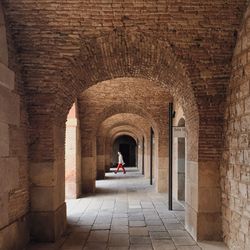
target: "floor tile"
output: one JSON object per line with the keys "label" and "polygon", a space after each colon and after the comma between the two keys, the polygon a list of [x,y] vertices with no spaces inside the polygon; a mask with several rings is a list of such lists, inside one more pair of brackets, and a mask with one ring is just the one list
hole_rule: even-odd
{"label": "floor tile", "polygon": [[89,250],[126,250],[130,249],[135,250],[145,250],[149,249],[160,250],[202,250],[223,250],[227,249],[223,244],[203,242],[196,243],[185,229],[183,223],[185,216],[185,212],[180,203],[174,202],[174,208],[178,207],[178,211],[168,211],[168,203],[167,194],[161,193],[156,193],[153,186],[150,186],[148,180],[143,177],[135,168],[128,169],[127,175],[108,173],[105,180],[98,180],[96,183],[96,193],[76,200],[71,199],[67,201],[68,220],[70,225],[67,237],[62,238],[57,244],[30,244],[27,250]]}
{"label": "floor tile", "polygon": [[175,245],[178,246],[182,245],[183,246],[196,245],[197,243],[189,236],[184,236],[179,237],[172,237],[173,240]]}
{"label": "floor tile", "polygon": [[132,236],[144,236],[148,235],[148,231],[147,227],[130,227],[129,230],[129,234]]}
{"label": "floor tile", "polygon": [[127,234],[110,234],[108,245],[111,246],[129,246],[129,235]]}
{"label": "floor tile", "polygon": [[109,235],[109,231],[107,230],[94,230],[96,231],[91,231],[88,239],[88,242],[107,242],[108,240]]}
{"label": "floor tile", "polygon": [[133,244],[143,244],[143,245],[147,244],[151,244],[151,239],[149,237],[141,236],[131,236],[130,239],[130,243]]}

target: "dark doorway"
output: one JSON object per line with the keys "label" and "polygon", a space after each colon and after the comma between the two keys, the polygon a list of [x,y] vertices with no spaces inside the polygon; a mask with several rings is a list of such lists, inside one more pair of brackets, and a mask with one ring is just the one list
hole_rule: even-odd
{"label": "dark doorway", "polygon": [[130,154],[130,145],[128,144],[120,144],[119,146],[119,150],[123,156],[124,162],[128,164],[129,165],[131,165],[132,161],[131,163]]}
{"label": "dark doorway", "polygon": [[113,164],[116,165],[117,163],[117,152],[120,151],[123,156],[123,157],[125,164],[126,167],[134,167],[138,164],[136,164],[136,160],[137,156],[136,155],[137,149],[137,145],[135,141],[132,137],[124,135],[125,136],[121,136],[116,139],[113,145]]}

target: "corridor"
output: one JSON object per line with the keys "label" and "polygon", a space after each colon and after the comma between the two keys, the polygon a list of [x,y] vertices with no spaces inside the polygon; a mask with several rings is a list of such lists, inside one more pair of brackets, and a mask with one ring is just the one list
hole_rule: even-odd
{"label": "corridor", "polygon": [[72,199],[67,201],[67,208],[69,228],[67,234],[60,241],[55,244],[31,244],[28,250],[52,250],[56,249],[67,250],[79,250],[86,249],[100,250],[104,249],[117,250],[133,249],[134,250],[146,250],[150,249],[159,250],[197,250],[202,249],[206,250],[227,249],[222,246],[222,243],[214,245],[210,242],[208,245],[200,243],[198,245],[184,228],[184,208],[178,203],[174,201],[174,211],[168,211],[167,198],[167,194],[156,193],[153,187],[149,185],[149,180],[144,178],[139,172],[137,168],[127,168],[127,173],[125,176],[121,171],[116,175],[112,172],[106,174],[106,180],[97,181],[97,189],[95,195],[91,195],[78,199]]}
{"label": "corridor", "polygon": [[[0,250],[14,250],[143,249],[216,250],[223,249],[223,243],[231,250],[250,250],[250,26],[250,3],[246,0],[88,0],[1,0],[0,5],[0,225]],[[127,175],[120,173],[116,175],[110,171],[119,162],[118,151],[123,155],[126,166],[132,166]],[[174,200],[174,211],[168,211],[168,196]]]}

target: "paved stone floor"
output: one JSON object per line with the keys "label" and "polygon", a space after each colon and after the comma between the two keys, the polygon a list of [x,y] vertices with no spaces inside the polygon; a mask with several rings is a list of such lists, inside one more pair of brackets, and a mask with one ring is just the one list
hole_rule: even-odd
{"label": "paved stone floor", "polygon": [[126,176],[119,172],[116,176],[114,173],[108,173],[105,180],[97,181],[97,194],[75,200],[68,200],[67,204],[69,228],[68,232],[65,237],[55,244],[32,244],[27,248],[30,250],[50,250],[54,249],[69,250],[85,250],[89,249],[98,250],[106,249],[113,250],[147,250],[151,249],[158,250],[201,250],[199,249],[208,250],[226,249],[223,244],[217,243],[196,243],[184,228],[184,214],[183,207],[178,203],[174,201],[174,207],[175,211],[168,211],[167,198],[166,194],[159,194],[155,192],[153,187],[149,185],[149,180],[144,179],[142,175],[134,168],[128,169]]}

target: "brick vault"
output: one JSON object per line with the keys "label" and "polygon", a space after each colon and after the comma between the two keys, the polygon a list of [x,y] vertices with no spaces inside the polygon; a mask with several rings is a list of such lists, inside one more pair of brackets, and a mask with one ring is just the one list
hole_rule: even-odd
{"label": "brick vault", "polygon": [[[67,230],[66,208],[65,197],[77,198],[87,193],[96,193],[96,179],[103,179],[112,164],[115,141],[122,136],[130,136],[136,143],[136,165],[145,178],[152,177],[156,193],[168,193],[169,175],[169,164],[168,104],[173,102],[175,111],[174,126],[185,127],[185,142],[179,138],[174,138],[173,154],[174,166],[173,190],[175,199],[185,199],[185,227],[195,240],[223,240],[230,249],[250,249],[250,243],[250,91],[249,86],[250,72],[249,61],[250,39],[250,9],[246,0],[210,0],[206,1],[190,0],[152,0],[148,1],[130,0],[48,0],[44,1],[30,0],[2,0],[0,6],[0,198],[0,249],[23,249],[30,240],[45,242],[57,241]],[[151,159],[154,167],[152,174],[150,170]],[[153,160],[149,157],[152,150]]]}

